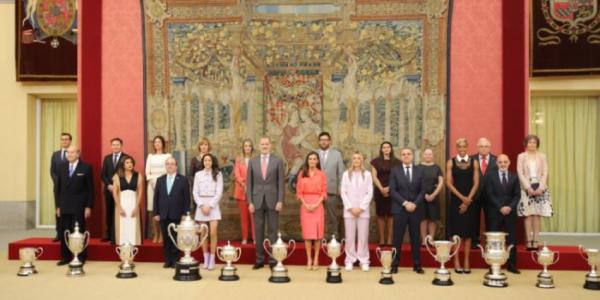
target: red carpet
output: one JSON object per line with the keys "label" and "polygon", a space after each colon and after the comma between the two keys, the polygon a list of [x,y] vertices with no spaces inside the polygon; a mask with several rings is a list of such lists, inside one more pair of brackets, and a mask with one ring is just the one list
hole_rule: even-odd
{"label": "red carpet", "polygon": [[[58,260],[60,256],[60,244],[48,238],[30,238],[9,243],[9,259],[13,260],[18,259],[18,249],[22,247],[42,247],[44,252],[40,259],[45,260]],[[560,252],[560,259],[558,263],[550,267],[551,270],[589,270],[590,268],[587,263],[579,254],[577,247],[569,246],[550,246],[551,250]],[[97,239],[92,239],[88,248],[88,259],[94,261],[119,261],[118,257],[113,246],[108,243],[101,242]],[[162,245],[154,244],[149,241],[145,241],[134,260],[141,262],[163,262]],[[519,245],[518,250],[518,267],[522,269],[542,269],[531,259],[531,253]],[[302,265],[306,263],[306,256],[303,242],[300,242],[295,252],[283,263],[291,265]],[[241,245],[237,241],[234,245],[242,247],[242,256],[237,264],[253,264],[255,256],[254,245]],[[482,258],[479,250],[472,250],[471,255],[471,263],[473,268],[486,268],[487,266]],[[412,266],[412,259],[410,253],[410,248],[408,244],[404,244],[401,253],[401,266],[405,267]],[[421,252],[422,266],[428,268],[439,267],[439,263],[435,262],[429,253],[423,248]],[[370,248],[371,252],[371,263],[374,267],[380,265],[375,255],[376,245],[372,244]],[[320,265],[326,265],[330,263],[330,259],[321,251]],[[202,260],[201,249],[193,253],[197,259]],[[338,263],[343,265],[343,259],[338,257]],[[218,244],[223,245],[224,241]]]}

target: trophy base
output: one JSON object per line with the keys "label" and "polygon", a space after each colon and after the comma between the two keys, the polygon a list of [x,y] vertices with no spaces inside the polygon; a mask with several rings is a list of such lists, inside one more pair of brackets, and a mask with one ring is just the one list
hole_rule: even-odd
{"label": "trophy base", "polygon": [[38,273],[34,267],[25,267],[21,266],[19,269],[19,273],[18,271],[17,275],[20,276],[24,277],[33,275]]}
{"label": "trophy base", "polygon": [[448,279],[444,280],[437,278],[435,278],[432,282],[433,285],[442,286],[450,286],[454,285],[452,279]]}
{"label": "trophy base", "polygon": [[586,289],[593,290],[600,290],[600,282],[589,281],[587,279],[583,287]]}
{"label": "trophy base", "polygon": [[70,277],[81,277],[85,275],[85,273],[83,269],[83,264],[73,265],[69,264],[69,269],[66,275]]}
{"label": "trophy base", "polygon": [[195,281],[203,279],[200,274],[199,266],[199,262],[195,262],[190,264],[183,264],[177,261],[176,266],[176,272],[172,279],[179,281]]}
{"label": "trophy base", "polygon": [[272,269],[271,275],[272,274],[269,278],[269,282],[276,283],[287,283],[291,281],[290,277],[287,274],[287,269],[284,268],[286,267],[279,267],[277,266]]}
{"label": "trophy base", "polygon": [[385,285],[389,285],[394,284],[394,281],[390,274],[389,277],[385,275],[383,275],[383,276],[379,281],[380,284]]}
{"label": "trophy base", "polygon": [[217,278],[221,281],[236,281],[240,279],[240,277],[236,274],[236,270],[238,270],[234,267],[230,269],[226,269],[226,267],[225,267],[221,269],[221,275]]}
{"label": "trophy base", "polygon": [[548,273],[540,272],[537,277],[538,279],[537,284],[536,282],[536,287],[540,288],[549,289],[550,289],[555,287],[553,283],[553,276]]}
{"label": "trophy base", "polygon": [[328,270],[327,273],[326,282],[329,283],[341,283],[342,281],[342,277],[339,269],[337,270]]}
{"label": "trophy base", "polygon": [[137,276],[137,274],[135,272],[131,271],[129,272],[120,272],[116,274],[116,278],[123,279],[136,278]]}
{"label": "trophy base", "polygon": [[274,283],[287,283],[291,281],[291,279],[287,276],[270,276],[269,278],[269,282]]}

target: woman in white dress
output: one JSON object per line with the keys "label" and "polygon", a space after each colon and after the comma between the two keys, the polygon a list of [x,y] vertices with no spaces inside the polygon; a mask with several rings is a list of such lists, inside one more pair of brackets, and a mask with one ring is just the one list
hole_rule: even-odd
{"label": "woman in white dress", "polygon": [[115,224],[116,244],[121,245],[128,243],[134,245],[140,245],[142,241],[141,237],[140,214],[140,205],[142,200],[144,176],[135,171],[135,160],[130,156],[126,155],[122,158],[122,162],[113,178],[113,195],[115,203]]}
{"label": "woman in white dress", "polygon": [[526,151],[518,155],[517,164],[517,169],[518,175],[521,185],[521,198],[518,204],[517,209],[518,216],[525,217],[525,223],[526,249],[530,251],[537,250],[538,246],[541,217],[551,217],[553,212],[549,189],[547,184],[548,172],[548,164],[545,155],[538,151],[540,140],[536,135],[528,135],[524,140],[524,144]]}
{"label": "woman in white dress", "polygon": [[204,268],[208,270],[214,269],[215,263],[215,256],[218,238],[217,233],[218,222],[221,220],[221,214],[219,204],[223,194],[223,178],[219,168],[217,159],[212,154],[206,154],[202,157],[203,167],[194,175],[193,196],[196,206],[195,220],[208,225],[210,230],[208,241],[210,244],[210,252],[206,241],[202,244],[204,259]]}
{"label": "woman in white dress", "polygon": [[167,173],[165,163],[167,158],[171,157],[171,153],[166,153],[166,143],[164,137],[158,135],[153,140],[153,149],[152,153],[148,155],[146,162],[146,166],[145,170],[147,183],[147,198],[146,205],[148,217],[148,221],[153,243],[162,243],[163,239],[160,228],[159,222],[155,221],[152,215],[154,194],[155,187],[157,178]]}

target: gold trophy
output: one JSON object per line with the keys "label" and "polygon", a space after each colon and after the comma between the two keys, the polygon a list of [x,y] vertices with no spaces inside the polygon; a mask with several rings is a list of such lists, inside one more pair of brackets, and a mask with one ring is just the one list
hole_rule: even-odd
{"label": "gold trophy", "polygon": [[78,222],[75,222],[74,231],[75,232],[71,233],[66,229],[64,233],[65,242],[67,246],[72,253],[73,257],[72,261],[68,265],[69,269],[66,276],[75,277],[84,276],[83,263],[78,259],[78,255],[86,248],[88,244],[90,239],[90,235],[89,230],[82,234],[80,230]]}
{"label": "gold trophy", "polygon": [[[263,242],[263,247],[270,257],[274,258],[277,262],[276,266],[271,269],[271,275],[269,278],[269,282],[276,283],[286,283],[292,281],[287,274],[287,270],[282,263],[282,261],[289,257],[294,251],[296,247],[296,244],[294,240],[290,239],[288,243],[284,243],[281,237],[281,233],[278,233],[278,237],[277,241],[273,244],[270,243],[269,239],[265,239]],[[291,252],[288,255],[288,249],[292,243],[293,245]],[[270,253],[269,248],[272,248]]]}
{"label": "gold trophy", "polygon": [[[447,241],[434,241],[430,235],[427,235],[425,239],[425,243],[427,251],[432,255],[437,262],[441,263],[441,267],[434,272],[435,277],[431,284],[442,286],[450,286],[454,284],[451,278],[451,274],[449,270],[445,268],[445,263],[449,261],[460,249],[460,238],[456,235],[453,236],[453,242]],[[431,251],[429,246],[430,244],[434,246],[436,250],[434,255]],[[455,247],[454,253],[450,254],[451,247]]]}
{"label": "gold trophy", "polygon": [[[589,249],[583,248],[583,246],[579,244],[579,251],[583,258],[586,259],[592,270],[586,275],[586,280],[584,286],[584,288],[592,290],[600,290],[600,274],[597,273],[597,268],[600,263],[600,259],[599,255],[600,253],[599,249]],[[587,257],[583,255],[584,251]]]}
{"label": "gold trophy", "polygon": [[376,249],[376,255],[378,259],[381,263],[383,269],[381,273],[381,277],[379,281],[380,284],[389,285],[394,283],[391,271],[391,266],[394,259],[397,253],[395,247],[390,250],[382,250],[378,246]]}
{"label": "gold trophy", "polygon": [[125,279],[130,278],[134,278],[138,276],[134,270],[135,266],[132,259],[137,255],[139,248],[129,243],[126,243],[122,245],[115,248],[116,253],[118,254],[122,262],[119,267],[119,271],[116,275],[117,278]]}
{"label": "gold trophy", "polygon": [[[559,261],[559,252],[554,252],[548,248],[545,241],[543,247],[539,252],[531,252],[533,260],[539,264],[543,266],[543,270],[537,276],[538,280],[535,287],[542,288],[554,288],[553,277],[548,271],[548,266],[555,264]],[[535,254],[537,254],[537,258],[536,260]],[[555,258],[555,253],[556,255],[556,261]]]}
{"label": "gold trophy", "polygon": [[503,232],[485,232],[486,238],[486,246],[485,251],[481,245],[477,245],[481,250],[482,256],[487,264],[491,266],[491,271],[486,274],[484,278],[484,285],[490,287],[507,287],[508,285],[506,281],[507,277],[501,270],[501,266],[508,260],[510,251],[513,245],[508,246],[508,248],[505,247],[505,240],[507,233]]}
{"label": "gold trophy", "polygon": [[[208,226],[205,224],[198,224],[193,220],[188,212],[185,216],[182,217],[178,226],[173,223],[169,224],[167,230],[171,240],[180,251],[184,252],[184,256],[176,263],[176,272],[173,279],[179,281],[193,281],[201,279],[199,267],[199,262],[192,257],[191,253],[201,247],[208,237]],[[177,233],[177,239],[173,237],[172,232]]]}
{"label": "gold trophy", "polygon": [[219,280],[224,281],[235,281],[239,280],[239,276],[236,274],[237,268],[233,266],[232,262],[236,262],[240,259],[241,255],[241,248],[232,246],[228,240],[227,245],[221,247],[217,247],[217,256],[220,260],[225,262],[227,264],[221,268],[221,275],[219,276]]}
{"label": "gold trophy", "polygon": [[19,276],[29,276],[35,274],[37,274],[37,270],[33,264],[34,261],[40,257],[43,253],[43,248],[40,247],[36,248],[29,247],[19,248],[19,257],[22,263],[17,274]]}
{"label": "gold trophy", "polygon": [[326,255],[332,259],[332,263],[327,267],[327,273],[326,282],[331,283],[342,283],[342,278],[339,265],[337,264],[336,259],[344,253],[343,249],[344,239],[340,243],[335,239],[335,235],[332,235],[332,238],[328,244],[327,240],[323,238],[322,244],[322,248]]}

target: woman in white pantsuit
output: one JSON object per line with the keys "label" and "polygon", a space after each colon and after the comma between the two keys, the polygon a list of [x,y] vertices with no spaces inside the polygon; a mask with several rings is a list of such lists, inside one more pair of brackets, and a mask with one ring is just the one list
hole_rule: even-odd
{"label": "woman in white pantsuit", "polygon": [[135,245],[140,245],[142,241],[141,235],[140,216],[140,207],[142,199],[142,195],[144,176],[135,171],[135,160],[130,156],[126,155],[122,158],[122,162],[113,178],[113,195],[115,203],[115,228],[116,242],[119,246],[128,243]]}

